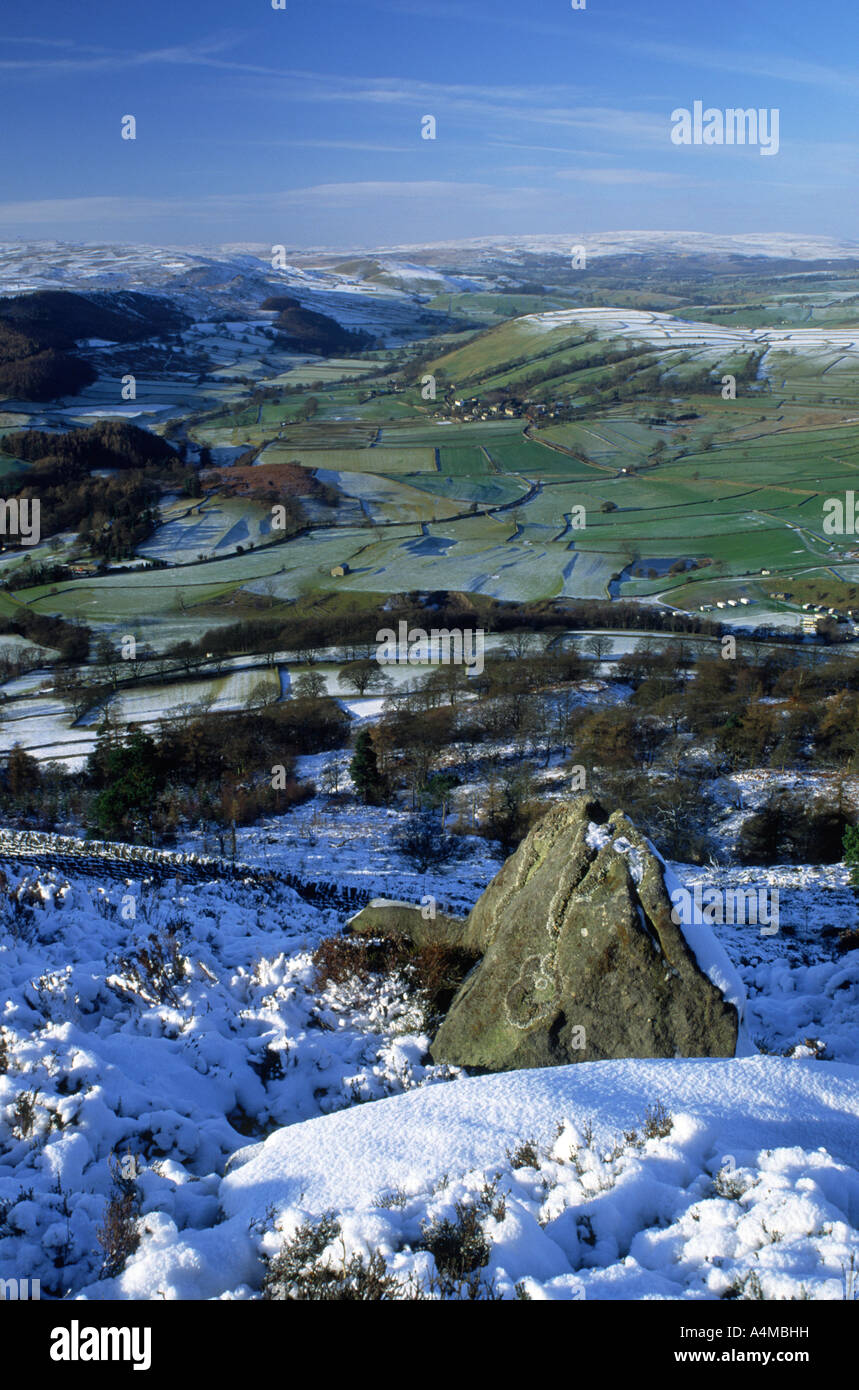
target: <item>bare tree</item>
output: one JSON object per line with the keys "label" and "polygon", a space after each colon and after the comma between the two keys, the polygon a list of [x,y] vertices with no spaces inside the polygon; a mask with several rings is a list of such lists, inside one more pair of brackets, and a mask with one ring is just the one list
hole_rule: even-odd
{"label": "bare tree", "polygon": [[339,678],[342,682],[355,688],[359,695],[363,696],[368,690],[390,688],[391,683],[388,677],[384,674],[375,660],[365,659],[352,662],[340,669]]}
{"label": "bare tree", "polygon": [[325,678],[321,673],[314,671],[305,671],[295,681],[293,688],[295,696],[299,698],[309,698],[316,699],[324,697],[327,693],[327,684]]}
{"label": "bare tree", "polygon": [[521,660],[526,658],[533,652],[535,643],[534,634],[529,632],[514,632],[507,638],[504,648],[505,656],[511,659]]}
{"label": "bare tree", "polygon": [[609,656],[612,650],[612,642],[610,637],[605,634],[595,634],[584,642],[585,650],[594,655],[598,666]]}

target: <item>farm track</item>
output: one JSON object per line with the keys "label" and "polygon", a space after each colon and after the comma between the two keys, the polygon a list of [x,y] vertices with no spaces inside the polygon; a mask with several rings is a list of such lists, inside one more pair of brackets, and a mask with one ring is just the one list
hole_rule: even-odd
{"label": "farm track", "polygon": [[[828,547],[822,552],[813,548],[808,538],[810,537],[819,544],[826,547],[825,540],[809,529],[800,527],[794,523],[783,518],[772,518],[777,519],[791,531],[795,532],[810,555],[816,559],[827,560],[830,564],[826,567],[831,567]],[[768,516],[772,513],[761,511],[759,515]]]}

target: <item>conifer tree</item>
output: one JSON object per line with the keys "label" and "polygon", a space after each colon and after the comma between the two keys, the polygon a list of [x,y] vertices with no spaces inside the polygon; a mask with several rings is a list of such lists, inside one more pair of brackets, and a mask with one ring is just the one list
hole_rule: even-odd
{"label": "conifer tree", "polygon": [[369,729],[362,729],[357,735],[354,755],[350,764],[350,774],[356,789],[365,804],[377,804],[381,801],[384,791],[384,782],[378,767],[376,752]]}

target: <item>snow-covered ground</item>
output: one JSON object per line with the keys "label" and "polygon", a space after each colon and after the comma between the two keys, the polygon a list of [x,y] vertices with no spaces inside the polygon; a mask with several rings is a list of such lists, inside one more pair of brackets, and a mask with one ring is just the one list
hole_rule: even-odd
{"label": "snow-covered ground", "polygon": [[[9,874],[17,895],[0,894],[0,1029],[0,1277],[40,1278],[44,1295],[130,1298],[259,1297],[266,1261],[303,1224],[334,1208],[341,1228],[329,1258],[380,1251],[395,1278],[433,1284],[425,1227],[458,1218],[456,1204],[478,1203],[488,1255],[480,1286],[511,1297],[517,1282],[532,1298],[842,1297],[842,1276],[859,1250],[859,951],[838,955],[835,932],[856,919],[841,869],[736,870],[737,882],[776,879],[783,894],[782,931],[719,926],[718,938],[743,983],[751,1055],[731,1061],[620,1061],[472,1079],[427,1062],[428,1027],[420,1002],[397,974],[318,988],[311,954],[319,940],[342,929],[343,915],[313,908],[288,889],[248,882],[156,887],[21,870]],[[496,846],[473,840],[471,857],[422,874],[409,867],[392,842],[402,814],[375,808],[321,811],[318,802],[239,834],[240,859],[414,901],[428,894],[466,911],[500,865]],[[103,1279],[99,1240],[115,1163],[136,1164],[142,1236],[123,1273]],[[669,1130],[647,1140],[644,1111],[660,1103],[672,1118]],[[716,872],[673,865],[687,887]],[[533,1139],[527,1167],[507,1152]]]}
{"label": "snow-covered ground", "polygon": [[[236,1254],[228,1232],[246,1230],[269,1210],[279,1214],[258,1248],[271,1251],[307,1216],[336,1211],[346,1253],[381,1250],[400,1279],[427,1277],[427,1255],[421,1251],[422,1224],[456,1216],[456,1202],[475,1204],[497,1173],[496,1210],[483,1220],[491,1252],[482,1276],[503,1296],[512,1297],[520,1280],[531,1299],[708,1298],[749,1295],[756,1279],[764,1298],[842,1298],[851,1255],[859,1253],[859,1069],[755,1057],[745,1061],[616,1061],[474,1078],[280,1131],[248,1154],[239,1154],[221,1186],[223,1255]],[[646,1110],[660,1101],[670,1117],[670,1132],[645,1140]],[[510,1155],[530,1140],[538,1153],[525,1167]]]}
{"label": "snow-covered ground", "polygon": [[[428,1040],[421,1011],[391,979],[372,989],[316,990],[311,951],[320,938],[341,929],[337,914],[312,908],[291,891],[218,883],[182,891],[123,883],[106,889],[92,879],[36,876],[12,876],[20,893],[4,906],[0,950],[0,1037],[0,1276],[40,1277],[44,1292],[60,1295],[93,1281],[99,1268],[98,1229],[111,1179],[109,1163],[129,1151],[140,1159],[146,1207],[181,1227],[206,1228],[218,1220],[217,1187],[227,1159],[243,1144],[280,1126],[449,1076],[451,1069],[424,1065]],[[172,941],[184,966],[157,966],[158,949],[170,956]]]}
{"label": "snow-covered ground", "polygon": [[709,323],[684,320],[667,313],[611,308],[552,310],[525,316],[517,322],[526,331],[545,333],[560,328],[578,326],[595,329],[609,338],[620,337],[668,348],[712,348],[718,356],[738,351],[761,350],[810,354],[831,348],[855,356],[859,347],[859,337],[854,329],[805,328],[771,329],[727,328]]}
{"label": "snow-covered ground", "polygon": [[584,245],[588,258],[650,252],[686,256],[690,253],[718,255],[725,254],[760,257],[791,257],[804,260],[839,258],[854,259],[859,253],[859,243],[826,237],[782,232],[739,234],[702,233],[679,229],[672,231],[623,230],[582,234],[573,230],[566,234],[523,234],[508,236],[491,236],[450,241],[395,246],[385,249],[386,254],[409,254],[412,259],[420,259],[420,251],[461,250],[463,264],[496,260],[499,256],[548,255],[570,256],[574,247]]}

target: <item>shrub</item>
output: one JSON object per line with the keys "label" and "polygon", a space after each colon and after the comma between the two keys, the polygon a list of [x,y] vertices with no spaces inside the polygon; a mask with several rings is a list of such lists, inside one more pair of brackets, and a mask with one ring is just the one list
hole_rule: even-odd
{"label": "shrub", "polygon": [[381,1193],[374,1204],[379,1209],[388,1210],[403,1209],[408,1205],[409,1196],[403,1187],[399,1186],[391,1190]]}
{"label": "shrub", "polygon": [[135,989],[142,997],[153,996],[158,1003],[177,1003],[176,988],[188,973],[188,963],[183,954],[179,933],[181,926],[178,922],[173,926],[168,927],[163,934],[151,933],[145,943],[128,956],[121,958],[120,965]]}
{"label": "shrub", "polygon": [[535,1141],[530,1138],[519,1143],[515,1148],[507,1150],[507,1156],[511,1169],[530,1168],[537,1169],[540,1165],[540,1158],[538,1149]]}
{"label": "shrub", "polygon": [[394,845],[419,872],[443,865],[461,856],[464,850],[462,839],[445,831],[432,811],[422,811],[408,818],[394,838]]}
{"label": "shrub", "polygon": [[456,1219],[436,1218],[424,1228],[423,1246],[434,1258],[442,1292],[448,1295],[455,1292],[461,1283],[489,1263],[491,1249],[483,1228],[480,1213],[475,1205],[456,1202]]}
{"label": "shrub", "polygon": [[838,862],[843,841],[845,860],[849,865],[851,834],[859,828],[846,825],[845,819],[835,806],[826,803],[806,805],[799,798],[782,793],[773,796],[762,808],[745,819],[738,838],[737,856],[740,863],[765,865],[782,862],[801,863],[831,863]]}
{"label": "shrub", "polygon": [[495,1297],[492,1288],[481,1278],[480,1272],[489,1262],[491,1247],[482,1223],[488,1215],[502,1221],[506,1211],[505,1198],[497,1196],[497,1179],[485,1184],[476,1201],[456,1201],[454,1219],[438,1216],[424,1226],[421,1244],[434,1258],[438,1277],[429,1286],[446,1297],[455,1296],[471,1300]]}
{"label": "shrub", "polygon": [[112,1189],[105,1208],[103,1223],[96,1233],[103,1252],[101,1278],[114,1278],[122,1272],[129,1258],[137,1249],[140,1243],[139,1216],[141,1195],[134,1177],[125,1176],[121,1162],[112,1157],[110,1166],[113,1180]]}
{"label": "shrub", "polygon": [[15,887],[9,884],[4,874],[0,886],[0,919],[15,940],[31,941],[35,928],[34,909],[42,904],[41,890],[38,880],[25,876]]}
{"label": "shrub", "polygon": [[754,1301],[762,1301],[765,1297],[759,1276],[756,1271],[750,1271],[743,1276],[737,1276],[729,1288],[720,1296],[724,1299],[729,1300]]}
{"label": "shrub", "polygon": [[673,1128],[673,1119],[662,1102],[658,1101],[653,1105],[646,1108],[642,1133],[646,1139],[665,1138],[670,1134]]}
{"label": "shrub", "polygon": [[345,1246],[340,1264],[324,1258],[331,1245],[340,1236],[341,1226],[332,1213],[326,1213],[315,1223],[309,1222],[300,1226],[294,1235],[268,1263],[263,1282],[263,1299],[277,1301],[394,1301],[412,1296],[410,1288],[388,1272],[386,1263],[380,1252],[375,1252],[367,1261],[361,1253],[345,1259]]}
{"label": "shrub", "polygon": [[499,778],[490,781],[478,832],[487,839],[499,841],[505,854],[511,854],[533,825],[548,810],[548,805],[534,799],[534,781],[530,770],[522,765],[512,770],[505,769]]}
{"label": "shrub", "polygon": [[36,1108],[37,1090],[19,1092],[15,1099],[13,1110],[12,1130],[15,1137],[22,1140],[31,1136],[35,1127],[37,1113]]}
{"label": "shrub", "polygon": [[366,981],[370,973],[366,944],[363,940],[348,936],[328,937],[321,941],[311,957],[316,970],[315,981],[317,988],[323,989],[329,984],[340,984],[348,980]]}
{"label": "shrub", "polygon": [[714,1190],[719,1197],[739,1202],[749,1188],[735,1169],[723,1168],[718,1171],[714,1179]]}
{"label": "shrub", "polygon": [[375,939],[344,935],[324,939],[317,947],[312,958],[316,971],[315,985],[321,989],[330,983],[337,985],[351,980],[365,983],[373,976],[398,971],[402,973],[411,992],[422,995],[428,1016],[428,1024],[446,1013],[455,994],[468,973],[481,957],[477,953],[438,942],[417,947],[407,939]]}
{"label": "shrub", "polygon": [[412,954],[405,956],[404,963],[411,967],[416,988],[424,995],[430,1019],[438,1018],[446,1014],[455,995],[466,976],[480,958],[478,954],[459,947],[452,947],[442,943],[431,943],[414,950]]}

